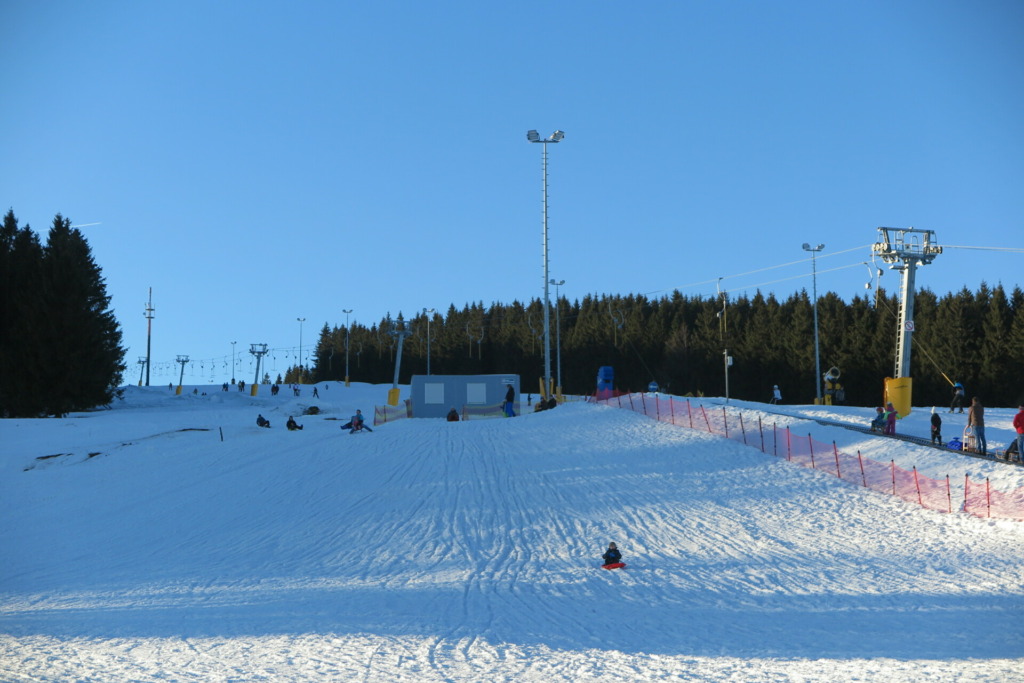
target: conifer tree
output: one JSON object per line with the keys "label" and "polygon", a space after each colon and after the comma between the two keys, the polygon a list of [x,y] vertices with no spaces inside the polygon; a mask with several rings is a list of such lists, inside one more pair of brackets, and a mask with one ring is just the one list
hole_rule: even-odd
{"label": "conifer tree", "polygon": [[54,219],[43,253],[42,307],[46,313],[45,332],[46,361],[39,366],[39,377],[48,394],[47,413],[60,416],[74,410],[82,410],[108,404],[114,397],[121,382],[124,367],[121,329],[109,307],[110,301],[100,269],[95,262],[87,242],[78,229],[71,228],[71,221],[58,214]]}

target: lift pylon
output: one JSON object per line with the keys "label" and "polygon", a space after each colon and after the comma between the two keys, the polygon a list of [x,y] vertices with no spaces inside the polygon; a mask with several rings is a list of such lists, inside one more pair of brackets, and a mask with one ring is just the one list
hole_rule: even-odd
{"label": "lift pylon", "polygon": [[907,228],[878,227],[879,241],[872,245],[872,249],[890,268],[901,273],[900,296],[894,376],[886,381],[886,398],[891,401],[901,417],[909,414],[911,406],[911,380],[910,376],[911,340],[915,327],[913,318],[914,314],[915,279],[917,266],[930,264],[937,255],[942,253],[942,247],[935,244],[935,234],[933,230],[923,230]]}

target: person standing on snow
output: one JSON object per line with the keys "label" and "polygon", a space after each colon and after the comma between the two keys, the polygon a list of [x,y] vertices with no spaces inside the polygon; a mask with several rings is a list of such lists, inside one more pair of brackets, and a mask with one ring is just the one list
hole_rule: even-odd
{"label": "person standing on snow", "polygon": [[769,404],[777,404],[781,403],[782,398],[780,389],[777,384],[773,386],[772,397]]}
{"label": "person standing on snow", "polygon": [[1024,404],[1019,406],[1019,411],[1014,417],[1012,424],[1017,434],[1016,440],[1017,444],[1018,458],[1024,463]]}
{"label": "person standing on snow", "polygon": [[514,410],[515,392],[514,387],[510,384],[505,395],[504,408],[505,415],[508,417],[515,417],[516,415]]}
{"label": "person standing on snow", "polygon": [[615,543],[611,542],[607,550],[602,557],[604,560],[606,565],[621,562],[621,553],[617,548]]}
{"label": "person standing on snow", "polygon": [[968,413],[968,427],[973,428],[978,450],[981,455],[987,455],[987,444],[985,436],[984,413],[984,409],[978,397],[974,397]]}
{"label": "person standing on snow", "polygon": [[889,435],[896,435],[896,421],[898,414],[891,402],[886,404],[886,424],[883,433]]}
{"label": "person standing on snow", "polygon": [[941,426],[942,422],[941,418],[933,407],[931,411],[931,440],[932,444],[942,444],[941,431]]}

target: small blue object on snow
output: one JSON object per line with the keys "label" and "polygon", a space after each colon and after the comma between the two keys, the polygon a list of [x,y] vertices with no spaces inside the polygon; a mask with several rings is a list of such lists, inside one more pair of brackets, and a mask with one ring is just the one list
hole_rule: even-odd
{"label": "small blue object on snow", "polygon": [[648,387],[648,391],[652,393],[657,393],[659,390],[659,386],[657,382],[655,381],[651,381]]}
{"label": "small blue object on snow", "polygon": [[963,445],[961,441],[957,438],[953,438],[947,443],[947,447],[953,450],[958,450],[958,451],[963,449]]}

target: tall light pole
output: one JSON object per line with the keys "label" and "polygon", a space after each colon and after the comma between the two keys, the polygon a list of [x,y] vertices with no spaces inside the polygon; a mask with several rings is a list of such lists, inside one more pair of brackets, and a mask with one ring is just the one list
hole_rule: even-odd
{"label": "tall light pole", "polygon": [[555,305],[556,319],[556,353],[557,367],[556,394],[561,397],[561,372],[560,321],[559,304],[560,300],[559,287],[565,284],[565,280],[557,281],[551,278],[548,282],[556,287],[556,301]]}
{"label": "tall light pole", "polygon": [[302,356],[303,347],[302,328],[306,318],[299,317],[296,319],[299,323],[300,331],[299,358],[299,366],[298,383],[302,385],[303,373],[303,354]]}
{"label": "tall light pole", "polygon": [[349,332],[349,316],[353,311],[353,309],[343,309],[343,311],[346,315],[346,330],[345,345],[346,357],[345,380],[345,387],[350,386],[349,371],[349,339],[350,341]]}
{"label": "tall light pole", "polygon": [[547,169],[547,144],[552,143],[559,143],[564,137],[564,131],[556,130],[551,136],[541,139],[536,130],[528,130],[527,135],[528,142],[543,144],[542,165],[542,221],[543,225],[542,242],[544,302],[544,396],[548,397],[551,384],[550,330],[549,269],[548,246],[548,192]]}
{"label": "tall light pole", "polygon": [[151,351],[151,342],[152,320],[155,316],[154,315],[155,310],[152,306],[152,289],[150,286],[149,291],[149,300],[144,315],[147,319],[147,337],[146,374],[146,378],[145,382],[146,386],[150,386]]}
{"label": "tall light pole", "polygon": [[433,314],[436,313],[436,309],[428,309],[424,308],[423,312],[427,318],[427,375],[431,375],[430,356],[430,344],[431,340],[430,335],[430,325]]}
{"label": "tall light pole", "polygon": [[233,386],[236,382],[234,372],[235,374],[235,354],[237,341],[231,341],[232,349],[232,360],[231,379],[231,383]]}
{"label": "tall light pole", "polygon": [[812,282],[813,304],[814,332],[815,356],[815,369],[816,405],[822,403],[819,343],[818,320],[818,300],[816,292],[816,254],[824,249],[825,244],[819,244],[813,248],[807,243],[803,243],[802,248],[812,254]]}

